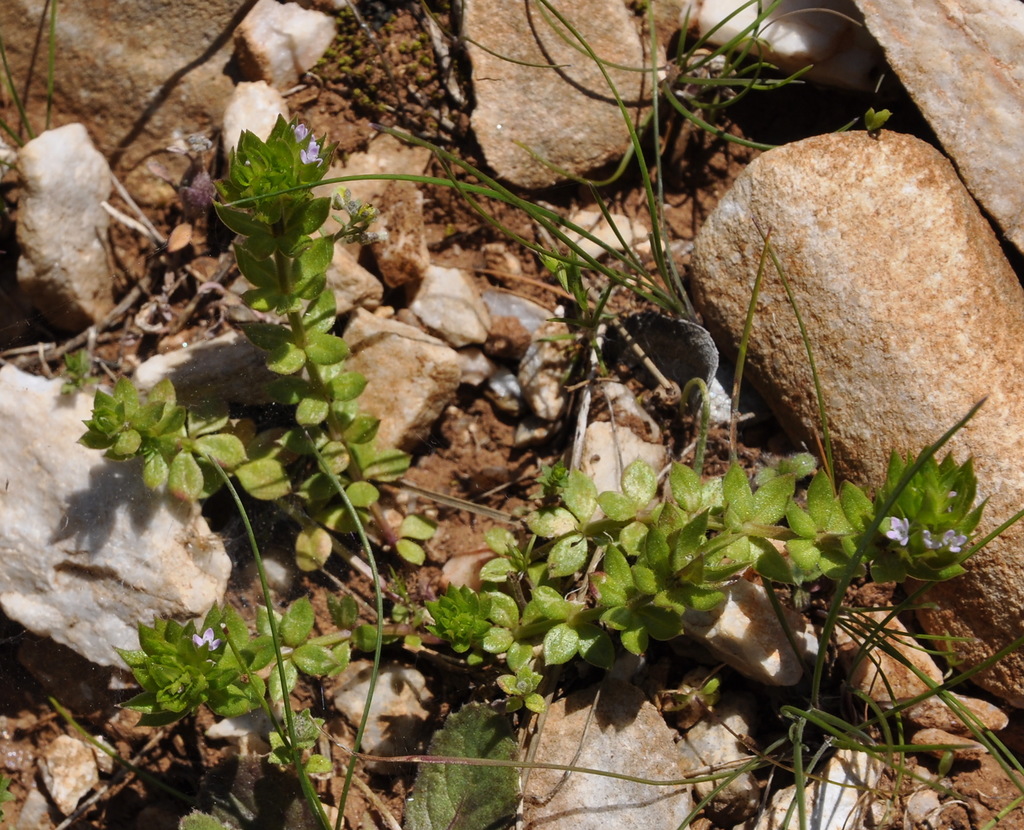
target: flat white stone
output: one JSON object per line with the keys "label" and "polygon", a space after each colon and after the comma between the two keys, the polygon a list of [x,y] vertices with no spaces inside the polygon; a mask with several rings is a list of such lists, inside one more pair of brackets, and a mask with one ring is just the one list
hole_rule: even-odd
{"label": "flat white stone", "polygon": [[297,3],[280,4],[272,0],[259,0],[235,32],[236,53],[243,71],[251,81],[263,80],[280,89],[285,89],[297,82],[301,74],[314,66],[332,43],[336,30],[334,19],[325,13],[304,9]]}
{"label": "flat white stone", "polygon": [[101,666],[123,665],[113,648],[138,648],[137,623],[149,623],[156,617],[184,620],[200,616],[223,597],[231,561],[194,506],[178,502],[163,491],[150,491],[143,484],[139,462],[113,462],[76,442],[84,431],[82,421],[91,416],[92,395],[60,396],[60,380],[50,381],[6,366],[0,370],[0,456],[3,460],[0,496],[0,609],[34,633],[53,638]]}
{"label": "flat white stone", "polygon": [[416,290],[409,307],[427,329],[454,347],[459,348],[473,344],[483,344],[487,339],[491,321],[490,315],[470,275],[461,269],[430,265],[424,271],[422,280]]}

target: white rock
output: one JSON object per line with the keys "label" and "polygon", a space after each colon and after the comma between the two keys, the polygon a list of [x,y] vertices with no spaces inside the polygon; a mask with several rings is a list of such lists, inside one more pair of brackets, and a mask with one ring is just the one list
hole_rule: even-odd
{"label": "white rock", "polygon": [[[818,136],[769,151],[750,164],[708,219],[695,242],[693,300],[724,352],[736,353],[763,244],[758,228],[771,227],[773,248],[786,271],[807,328],[825,398],[838,474],[872,490],[884,482],[890,452],[917,453],[942,435],[983,398],[988,398],[972,422],[946,446],[960,462],[973,455],[980,496],[990,496],[979,532],[985,534],[1014,514],[1024,500],[1024,470],[1018,462],[1024,430],[1024,405],[1017,390],[1024,371],[1024,293],[993,232],[945,159],[928,144],[885,130],[876,141],[863,133]],[[976,665],[1008,642],[1024,614],[1024,527],[1017,523],[968,562],[968,573],[931,589],[924,600],[937,606],[918,614],[927,632],[963,639],[950,645],[966,666]],[[747,357],[748,374],[796,442],[812,446],[821,425],[806,353],[785,291],[774,272],[762,284]],[[1024,706],[1024,653],[1016,652],[973,680],[1017,707]]]}
{"label": "white rock", "polygon": [[17,238],[21,251],[16,270],[20,287],[50,323],[67,330],[82,329],[101,319],[114,306],[107,234],[110,219],[100,204],[110,196],[112,184],[110,171],[106,161],[94,147],[82,124],[69,124],[63,127],[45,132],[22,146],[18,158],[18,170],[23,190],[19,202]]}
{"label": "white rock", "polygon": [[200,616],[221,599],[230,570],[230,560],[194,506],[176,502],[164,493],[150,491],[143,485],[139,463],[114,463],[76,443],[84,430],[81,422],[91,416],[91,396],[61,397],[61,382],[44,380],[5,365],[0,371],[0,419],[6,426],[0,433],[0,457],[4,458],[2,516],[0,524],[0,609],[30,630],[61,642],[99,665],[122,665],[113,647],[138,648],[137,624],[157,617],[183,620]]}
{"label": "white rock", "polygon": [[346,370],[361,372],[369,382],[359,401],[360,408],[382,420],[375,443],[379,448],[396,447],[408,450],[427,437],[434,422],[455,395],[460,381],[460,369],[456,352],[441,341],[412,326],[357,310],[343,335],[352,352],[346,364]]}
{"label": "white rock", "polygon": [[[873,826],[872,817],[874,800],[868,796],[877,786],[885,765],[866,754],[843,749],[836,752],[822,772],[813,771],[815,778],[801,794],[807,806],[807,830],[847,830]],[[792,820],[787,821],[787,814],[795,796],[795,787],[791,786],[775,794],[768,808],[759,818],[754,830],[786,830],[794,825]]]}
{"label": "white rock", "polygon": [[498,367],[485,355],[481,349],[474,347],[469,347],[458,352],[458,358],[460,366],[460,382],[472,386],[478,386],[493,376]]}
{"label": "white rock", "polygon": [[[535,758],[537,762],[570,765],[661,781],[685,778],[685,767],[674,744],[678,734],[668,727],[660,713],[635,686],[610,678],[599,686],[582,690],[552,704],[546,716]],[[564,774],[561,770],[533,769],[527,781],[524,808],[525,826],[557,830],[607,830],[611,827],[668,828],[681,826],[691,808],[692,800],[688,786],[657,786],[581,773]],[[594,703],[599,688],[601,697]]]}
{"label": "white rock", "polygon": [[[464,9],[464,33],[473,67],[472,76],[476,105],[470,122],[488,163],[500,177],[527,188],[546,187],[562,180],[558,173],[534,158],[521,144],[547,162],[581,176],[621,156],[629,143],[627,128],[597,64],[575,48],[579,45],[563,30],[550,25],[538,9],[522,4],[510,5],[504,0],[469,0]],[[568,0],[557,7],[604,62],[632,67],[643,67],[647,60],[635,22],[620,0]],[[643,74],[605,67],[630,111],[630,117],[636,118],[636,105],[645,84]]]}
{"label": "white rock", "polygon": [[624,384],[609,383],[600,385],[600,391],[606,396],[614,420],[592,422],[586,427],[581,455],[580,470],[593,480],[599,492],[611,491],[620,492],[622,471],[637,459],[645,461],[658,473],[667,464],[667,450],[661,441],[661,430],[653,419],[639,406],[630,390]]}
{"label": "white rock", "polygon": [[198,403],[216,396],[232,403],[263,404],[271,401],[265,390],[267,383],[277,378],[266,366],[266,353],[258,349],[240,332],[231,332],[207,341],[201,341],[184,348],[149,358],[136,369],[133,380],[140,389],[150,389],[163,379],[169,379],[174,383],[180,403]]}
{"label": "white rock", "polygon": [[[711,773],[730,773],[753,757],[751,751],[739,738],[750,738],[755,731],[757,704],[752,694],[741,693],[728,693],[713,707],[711,716],[705,715],[687,731],[678,747],[691,775],[702,776]],[[734,773],[729,783],[714,796],[705,809],[718,825],[731,827],[741,823],[756,811],[760,800],[760,785],[752,772]],[[694,784],[695,794],[702,799],[709,796],[724,780],[720,779],[700,782]]]}
{"label": "white rock", "polygon": [[242,754],[265,754],[270,751],[269,735],[273,728],[270,718],[261,708],[236,717],[222,719],[206,730],[206,738],[213,740],[226,740],[238,748]]}
{"label": "white rock", "polygon": [[[803,77],[823,83],[845,88],[867,91],[874,89],[885,62],[882,49],[863,25],[863,19],[854,0],[782,0],[766,19],[757,35],[767,47],[762,58],[790,74],[813,63],[813,68]],[[696,0],[684,4],[680,19],[688,15],[691,26],[703,35],[715,29],[708,41],[717,46],[730,42],[754,23],[763,6],[743,0]]]}
{"label": "white rock", "polygon": [[[363,739],[362,750],[368,754],[384,756],[407,754],[420,750],[429,734],[428,722],[432,717],[431,710],[433,697],[429,691],[424,676],[414,668],[391,664],[381,668],[375,689],[369,717]],[[364,661],[350,666],[342,677],[334,697],[334,706],[354,729],[360,723],[366,703],[372,665]],[[386,768],[382,765],[367,764],[372,768]]]}
{"label": "white rock", "polygon": [[279,4],[273,0],[259,0],[235,32],[236,55],[243,72],[251,81],[263,80],[279,89],[285,89],[297,83],[301,74],[313,67],[331,44],[336,32],[334,19],[324,13],[304,9],[296,3]]}
{"label": "white rock", "polygon": [[491,321],[490,316],[471,276],[461,269],[431,265],[426,268],[409,306],[412,311],[429,331],[456,348],[486,342]]}
{"label": "white rock", "polygon": [[1024,50],[1024,4],[1011,0],[856,0],[869,29],[885,49],[886,57],[952,159],[967,186],[1019,251],[1024,251],[1024,173],[1019,162],[1024,150],[1024,65],[1019,58]]}
{"label": "white rock", "polygon": [[39,764],[44,784],[59,811],[64,815],[69,815],[76,807],[80,799],[98,783],[99,779],[97,763],[92,751],[84,742],[67,735],[58,735],[44,751]]}
{"label": "white rock", "polygon": [[726,601],[710,612],[689,609],[683,613],[684,632],[687,636],[700,642],[718,658],[752,680],[774,686],[786,686],[796,684],[803,676],[805,664],[813,661],[818,649],[817,637],[802,616],[785,608],[787,620],[802,654],[795,654],[762,586],[740,579],[725,588]]}
{"label": "white rock", "polygon": [[600,211],[590,210],[577,210],[568,220],[586,232],[586,236],[570,230],[566,235],[579,246],[583,253],[595,258],[612,251],[620,251],[633,248],[636,242],[645,240],[648,231],[642,224],[632,222],[625,215],[613,213],[609,214],[611,220],[610,224]]}
{"label": "white rock", "polygon": [[519,366],[518,379],[525,399],[529,407],[539,418],[549,421],[558,420],[565,412],[568,406],[569,396],[565,386],[571,366],[572,356],[568,345],[571,341],[565,339],[569,330],[565,323],[556,321],[543,324],[535,331],[532,342]]}
{"label": "white rock", "polygon": [[278,90],[261,80],[254,82],[241,82],[235,89],[225,108],[222,120],[222,137],[225,153],[227,157],[236,149],[240,135],[244,130],[248,130],[264,140],[268,137],[279,116],[290,119],[287,103]]}

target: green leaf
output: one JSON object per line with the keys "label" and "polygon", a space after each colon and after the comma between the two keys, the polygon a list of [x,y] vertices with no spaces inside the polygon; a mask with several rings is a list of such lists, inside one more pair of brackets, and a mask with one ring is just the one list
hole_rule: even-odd
{"label": "green leaf", "polygon": [[197,439],[197,445],[222,467],[230,470],[247,460],[244,446],[239,438],[230,434],[217,434],[215,435],[204,435]]}
{"label": "green leaf", "polygon": [[222,823],[212,816],[204,813],[194,812],[187,816],[183,817],[178,826],[178,830],[232,830],[229,826]]}
{"label": "green leaf", "polygon": [[121,457],[126,458],[134,456],[140,447],[142,439],[138,431],[129,428],[118,436],[110,450],[111,454]]}
{"label": "green leaf", "polygon": [[143,480],[145,485],[151,489],[154,489],[164,484],[167,480],[169,472],[169,467],[163,456],[158,452],[148,454],[145,458],[143,469]]}
{"label": "green leaf", "polygon": [[289,494],[291,490],[291,483],[284,465],[275,458],[266,457],[245,463],[235,470],[235,476],[246,491],[255,498],[263,500],[273,500],[281,498]]}
{"label": "green leaf", "polygon": [[579,640],[578,652],[582,658],[592,665],[609,670],[613,666],[615,652],[613,643],[609,635],[599,627],[589,624],[583,624],[576,627]]}
{"label": "green leaf", "polygon": [[292,342],[288,341],[273,349],[268,356],[267,368],[278,374],[290,375],[299,371],[305,366],[306,358],[306,353]]}
{"label": "green leaf", "polygon": [[309,200],[301,203],[299,208],[289,218],[289,226],[298,230],[301,234],[309,235],[320,229],[330,214],[330,198],[322,197]]}
{"label": "green leaf", "polygon": [[333,771],[333,765],[331,761],[323,755],[317,754],[311,754],[304,764],[305,772],[310,775],[323,774],[329,773]]}
{"label": "green leaf", "polygon": [[[406,809],[405,830],[474,830],[509,826],[515,819],[517,810],[519,773],[515,767],[475,766],[456,764],[426,764],[420,766],[411,798]],[[443,729],[436,733],[430,744],[429,753],[434,756],[462,757],[514,761],[518,750],[507,721],[485,704],[469,704],[457,713],[449,716]]]}
{"label": "green leaf", "polygon": [[573,470],[569,474],[563,496],[565,505],[581,524],[590,520],[597,507],[597,494],[596,487],[591,479],[578,470]]}
{"label": "green leaf", "polygon": [[481,645],[484,651],[490,654],[504,654],[514,641],[513,633],[508,629],[500,626],[494,626],[488,630],[484,637]]}
{"label": "green leaf", "polygon": [[203,490],[204,480],[202,472],[193,455],[185,451],[180,451],[170,465],[168,480],[168,489],[176,497],[184,501],[195,501]]}
{"label": "green leaf", "polygon": [[298,669],[307,675],[320,677],[325,676],[338,669],[338,661],[331,650],[320,645],[305,643],[294,650],[291,656]]}
{"label": "green leaf", "polygon": [[821,557],[821,550],[817,543],[812,540],[800,539],[793,539],[788,542],[786,546],[791,559],[798,569],[805,574],[816,575],[818,570],[818,564]]}
{"label": "green leaf", "polygon": [[290,405],[297,405],[302,398],[310,394],[311,386],[310,382],[300,376],[286,376],[275,379],[266,385],[266,390],[271,399],[279,403]]}
{"label": "green leaf", "polygon": [[487,591],[486,596],[491,600],[491,606],[489,614],[489,618],[498,625],[512,629],[519,624],[519,611],[514,599],[506,594],[496,591]]}
{"label": "green leaf", "polygon": [[817,535],[818,528],[809,514],[794,503],[790,502],[786,509],[786,518],[788,526],[799,536],[803,538],[812,539]]}
{"label": "green leaf", "polygon": [[579,644],[579,637],[577,631],[566,623],[560,623],[548,630],[544,637],[543,644],[543,652],[546,665],[557,665],[566,663],[576,655]]}
{"label": "green leaf", "polygon": [[315,332],[320,333],[327,333],[334,327],[337,315],[337,309],[335,297],[331,290],[325,290],[308,306],[302,317],[307,333]]}
{"label": "green leaf", "polygon": [[575,530],[577,525],[576,517],[563,507],[544,507],[527,517],[527,526],[535,535],[547,538],[556,538]]}
{"label": "green leaf", "polygon": [[510,573],[515,572],[515,567],[511,561],[504,557],[498,557],[489,561],[482,566],[479,575],[482,582],[504,582]]}
{"label": "green leaf", "polygon": [[300,570],[309,572],[318,570],[326,563],[332,552],[333,548],[332,539],[329,533],[321,527],[315,526],[301,530],[297,535],[294,548],[295,552],[296,563]]}
{"label": "green leaf", "polygon": [[270,230],[267,225],[251,217],[248,212],[234,208],[228,207],[219,203],[214,203],[214,209],[221,220],[232,232],[246,236],[268,236]]}
{"label": "green leaf", "polygon": [[321,423],[327,419],[329,412],[329,404],[326,400],[312,396],[307,396],[300,400],[295,412],[295,419],[297,423],[303,426],[315,426]]}
{"label": "green leaf", "polygon": [[261,258],[257,257],[248,242],[235,246],[236,262],[241,273],[249,282],[258,288],[275,290],[279,288],[279,279],[274,260],[266,257]]}
{"label": "green leaf", "polygon": [[312,630],[314,622],[314,613],[310,600],[306,597],[301,597],[292,603],[282,619],[279,628],[279,633],[285,645],[291,648],[295,648],[304,643]]}
{"label": "green leaf", "polygon": [[286,696],[294,688],[298,678],[298,670],[292,662],[288,661],[284,663],[284,669],[286,688],[284,692],[282,690],[280,674],[276,667],[271,671],[268,681],[268,689],[272,700],[277,701],[282,701]]}
{"label": "green leaf", "polygon": [[753,513],[754,499],[746,473],[739,465],[733,464],[729,469],[723,479],[723,493],[729,509],[742,521],[748,521]]}
{"label": "green leaf", "polygon": [[405,517],[400,525],[398,533],[401,537],[423,541],[431,539],[435,534],[437,527],[437,523],[427,518],[417,514],[410,514]]}
{"label": "green leaf", "polygon": [[330,334],[314,331],[307,334],[305,351],[310,361],[319,365],[325,365],[338,363],[344,360],[349,354],[348,346],[342,338]]}
{"label": "green leaf", "polygon": [[346,401],[353,400],[359,397],[365,389],[367,382],[365,376],[357,372],[346,372],[331,380],[328,385],[332,399],[336,401]]}
{"label": "green leaf", "polygon": [[424,548],[419,544],[408,539],[399,539],[395,545],[395,549],[402,559],[407,562],[414,565],[421,565],[424,563],[426,556]]}
{"label": "green leaf", "polygon": [[656,473],[649,464],[641,459],[633,461],[623,472],[622,481],[622,491],[633,503],[637,510],[644,509],[654,498],[657,491],[657,477]]}
{"label": "green leaf", "polygon": [[345,489],[346,494],[354,507],[361,508],[368,507],[378,501],[380,496],[379,492],[376,487],[369,482],[363,481],[359,481],[349,484]]}
{"label": "green leaf", "polygon": [[693,469],[674,462],[669,472],[669,482],[672,496],[678,505],[691,514],[700,508],[702,490],[700,477]]}
{"label": "green leaf", "polygon": [[347,594],[339,598],[329,593],[327,599],[328,609],[332,620],[336,627],[343,630],[353,629],[358,618],[358,604],[352,596]]}
{"label": "green leaf", "polygon": [[796,479],[794,474],[778,475],[767,482],[756,491],[753,498],[753,510],[752,517],[753,521],[767,525],[773,525],[778,523],[785,513],[787,506],[791,501],[795,489]]}
{"label": "green leaf", "polygon": [[[350,444],[358,445],[371,443],[376,435],[380,424],[379,419],[367,414],[360,414],[353,421],[344,431],[344,440]],[[364,474],[369,475],[364,468]]]}
{"label": "green leaf", "polygon": [[787,584],[794,584],[795,579],[788,559],[772,546],[762,550],[756,562],[755,568],[758,574],[767,579],[776,582]]}
{"label": "green leaf", "polygon": [[816,473],[808,487],[807,496],[807,510],[817,528],[824,529],[827,525],[832,514],[835,501],[831,481],[823,470]]}
{"label": "green leaf", "polygon": [[635,517],[637,510],[635,502],[625,495],[611,490],[600,494],[597,500],[598,505],[607,517],[613,521],[624,522],[631,520]]}
{"label": "green leaf", "polygon": [[258,348],[265,351],[271,351],[292,342],[292,332],[284,326],[267,323],[250,323],[243,326],[243,334]]}
{"label": "green leaf", "polygon": [[568,576],[582,569],[586,563],[588,552],[587,539],[580,533],[571,533],[556,541],[549,551],[548,560],[549,575],[554,578]]}

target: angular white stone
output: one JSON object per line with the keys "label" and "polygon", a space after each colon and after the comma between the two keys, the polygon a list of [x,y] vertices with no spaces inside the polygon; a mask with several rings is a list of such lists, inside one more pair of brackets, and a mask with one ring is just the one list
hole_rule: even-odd
{"label": "angular white stone", "polygon": [[568,393],[565,387],[571,364],[571,355],[567,346],[568,341],[563,339],[569,329],[564,323],[555,321],[542,324],[534,333],[533,340],[519,366],[518,379],[525,400],[532,411],[540,418],[547,421],[555,421],[564,414],[568,406]]}
{"label": "angular white stone", "polygon": [[[762,58],[790,74],[813,64],[813,68],[803,77],[822,83],[845,88],[868,91],[874,89],[879,72],[884,68],[884,58],[880,47],[862,23],[863,19],[854,0],[782,0],[763,23],[757,35],[767,47]],[[712,32],[709,42],[715,45],[728,43],[753,24],[765,4],[751,3],[747,0],[694,0],[684,4],[680,19],[689,16],[690,25],[702,35]]]}
{"label": "angular white stone", "polygon": [[[661,714],[638,688],[619,680],[606,679],[600,686],[584,689],[554,703],[547,714],[536,754],[535,761],[595,769],[660,781],[683,779],[686,769],[675,746],[677,734],[667,726]],[[612,828],[671,828],[680,826],[692,807],[692,798],[688,786],[658,786],[582,773],[564,774],[561,770],[533,769],[528,779],[524,807],[525,825],[550,830],[608,830]],[[600,698],[594,699],[599,688]]]}
{"label": "angular white stone", "polygon": [[243,82],[238,84],[225,108],[222,120],[222,139],[226,158],[237,148],[239,138],[243,130],[248,130],[265,140],[269,135],[279,116],[283,115],[286,120],[290,117],[287,102],[278,90],[261,80],[254,82]]}
{"label": "angular white stone", "polygon": [[142,483],[140,464],[111,462],[76,442],[84,431],[82,421],[91,416],[91,395],[60,396],[61,382],[34,377],[7,365],[0,370],[0,454],[3,459],[0,536],[0,609],[36,634],[51,637],[101,666],[123,665],[113,648],[138,648],[137,623],[170,616],[182,620],[198,617],[223,597],[231,561],[194,506],[179,503],[165,493],[149,491]]}
{"label": "angular white stone", "polygon": [[1020,163],[1024,149],[1024,4],[1014,0],[856,0],[871,32],[884,47],[888,61],[935,132],[967,186],[1017,249],[1024,252],[1024,170]]}
{"label": "angular white stone", "polygon": [[82,741],[67,735],[58,735],[45,750],[40,761],[40,769],[44,784],[59,811],[64,815],[68,815],[74,810],[81,798],[93,788],[99,781],[97,762],[91,749]]}
{"label": "angular white stone", "polygon": [[313,67],[333,41],[336,29],[334,19],[324,13],[305,9],[296,3],[279,4],[273,0],[259,0],[235,32],[235,43],[238,59],[243,71],[250,80],[264,80],[280,90],[295,84],[302,73]]}
{"label": "angular white stone", "polygon": [[805,665],[813,661],[818,649],[817,638],[805,619],[795,612],[785,609],[788,624],[801,651],[799,655],[795,654],[762,586],[740,579],[725,588],[726,601],[710,612],[688,609],[683,615],[684,632],[687,636],[700,642],[718,658],[752,680],[774,686],[786,686],[796,684],[803,675]]}
{"label": "angular white stone", "polygon": [[40,135],[23,146],[18,154],[18,170],[23,191],[19,201],[17,240],[22,252],[17,265],[18,285],[50,323],[69,331],[85,328],[103,317],[114,305],[107,235],[110,220],[101,203],[110,196],[112,181],[107,162],[93,145],[83,124],[69,124]]}
{"label": "angular white stone", "polygon": [[471,276],[461,269],[430,265],[425,271],[409,307],[427,329],[456,348],[486,342],[491,321],[490,315]]}

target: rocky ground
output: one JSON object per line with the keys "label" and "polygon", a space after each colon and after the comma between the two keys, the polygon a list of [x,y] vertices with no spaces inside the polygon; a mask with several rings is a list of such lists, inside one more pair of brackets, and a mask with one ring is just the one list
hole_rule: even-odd
{"label": "rocky ground", "polygon": [[[69,649],[68,629],[88,629],[93,601],[113,583],[136,584],[130,558],[76,576],[89,586],[33,609],[32,590],[61,591],[42,552],[33,566],[11,565],[0,617],[0,773],[11,777],[10,827],[28,828],[176,828],[188,808],[159,785],[191,794],[215,792],[230,760],[260,750],[258,728],[217,726],[207,711],[164,729],[139,728],[137,715],[116,705],[135,692],[129,679],[99,655],[110,645],[97,626]],[[0,217],[0,365],[46,378],[62,375],[64,356],[85,347],[92,376],[104,383],[233,332],[240,315],[229,235],[211,214],[189,215],[176,190],[191,159],[215,178],[225,173],[223,156],[212,145],[191,154],[152,153],[146,165],[128,143],[111,149],[100,116],[80,119],[132,198],[110,197],[109,247],[99,250],[108,281],[86,301],[25,291],[17,257],[27,255],[17,224],[27,224],[26,180],[10,169],[1,181],[6,212]],[[445,34],[458,26],[447,5],[361,2],[362,25],[347,11],[336,12],[337,37],[309,73],[274,80],[268,68],[247,69],[244,51],[230,71],[251,78],[262,70],[274,82],[241,108],[243,124],[278,104],[338,145],[339,173],[400,172],[445,177],[445,165],[429,153],[380,136],[374,125],[395,127],[493,174],[496,169],[513,190],[582,225],[600,216],[592,189],[487,150],[486,131],[519,128],[481,89],[494,69],[471,63],[466,40]],[[996,424],[1017,422],[1012,395],[973,380],[1018,363],[1011,335],[992,334],[999,358],[981,359],[971,343],[923,322],[922,303],[937,303],[929,318],[964,320],[980,311],[1012,335],[1018,305],[1013,267],[1021,261],[1006,233],[1002,250],[989,229],[1004,209],[988,207],[986,218],[958,214],[920,244],[931,253],[967,226],[972,238],[992,236],[963,261],[952,254],[941,267],[961,270],[935,290],[942,300],[906,293],[883,274],[856,295],[839,296],[828,281],[807,299],[814,334],[822,333],[823,370],[835,395],[838,459],[847,475],[874,481],[888,449],[909,450],[935,439],[984,393],[995,412],[978,432],[1002,434]],[[725,358],[733,352],[749,293],[746,268],[694,241],[723,196],[782,239],[789,223],[800,226],[799,206],[824,203],[808,180],[838,180],[837,191],[855,190],[862,177],[881,186],[934,163],[926,145],[939,145],[928,119],[892,76],[881,94],[808,84],[749,95],[719,118],[729,136],[765,144],[787,144],[832,132],[870,107],[893,109],[892,129],[924,142],[877,174],[865,155],[829,144],[817,156],[804,149],[785,171],[797,170],[792,182],[765,164],[766,190],[793,194],[794,209],[762,205],[745,192],[726,196],[736,179],[761,153],[665,115],[659,144],[644,140],[646,156],[664,160],[661,201],[670,252]],[[573,313],[570,298],[522,244],[550,242],[520,210],[492,201],[487,221],[449,186],[376,183],[351,185],[380,208],[392,242],[364,248],[338,268],[345,312],[428,329],[494,377],[495,366],[515,375],[531,337],[509,304],[526,299],[545,316]],[[639,664],[622,664],[594,699],[599,676],[567,669],[560,678],[548,721],[541,725],[537,757],[653,778],[677,778],[737,745],[741,755],[762,750],[786,730],[778,708],[801,702],[801,687],[752,680],[713,649],[676,642],[656,644]],[[572,453],[577,416],[588,380],[584,365],[558,391],[534,393],[527,403],[465,370],[431,419],[394,424],[378,412],[415,459],[406,480],[420,489],[385,491],[388,509],[423,510],[440,524],[425,562],[414,568],[394,556],[383,563],[411,606],[435,597],[448,581],[471,580],[487,551],[488,515],[462,509],[455,500],[512,515],[527,509],[542,467]],[[851,820],[876,827],[979,828],[1024,826],[1022,810],[1009,810],[1022,791],[989,754],[959,756],[950,770],[925,751],[907,753],[903,769],[940,785],[941,793],[895,773],[891,766],[848,770],[846,779],[879,795],[879,805]],[[385,648],[385,680],[366,747],[373,756],[423,752],[436,725],[468,701],[492,699],[492,677],[471,671],[443,647]],[[0,525],[33,527],[0,547],[20,556],[90,535],[57,526],[76,493],[58,481],[76,463],[53,436],[74,445],[89,410],[89,394],[55,406],[51,393],[20,378],[4,388],[0,406],[8,423],[44,428],[57,448],[51,478],[1,468],[7,479]],[[794,380],[772,363],[806,368],[798,338],[766,329],[750,357],[766,400],[745,404],[755,414],[740,426],[737,458],[752,471],[801,447],[814,451],[813,396],[802,368]],[[230,574],[225,600],[250,617],[259,594],[242,528],[226,497],[203,505],[203,524],[139,507],[125,545],[155,551],[158,537],[187,552],[197,585]],[[606,365],[588,379],[595,389],[620,381],[641,407],[619,409],[610,394],[595,394],[591,420],[612,420],[631,432],[634,452],[691,463],[697,424],[655,381],[610,350]],[[535,776],[523,810],[527,827],[625,827],[603,813],[616,798],[638,826],[674,827],[704,793],[651,791],[617,784],[609,795]],[[289,518],[258,503],[253,514],[268,557],[274,561],[275,591],[282,606],[303,595],[312,600],[318,631],[332,629],[328,597],[355,597],[363,621],[372,619],[372,582],[335,556],[320,572],[293,567]],[[320,749],[341,770],[366,691],[363,655],[342,676],[299,687],[298,702],[328,721]],[[348,827],[400,827],[417,766],[372,762],[361,765],[346,808]],[[786,761],[744,777],[691,823],[698,828],[781,827],[771,822],[771,796],[793,780]],[[859,268],[844,239],[865,259],[900,250],[900,236],[934,229],[896,227],[915,206],[878,192],[861,216],[884,217],[855,235],[846,224],[827,228],[837,247],[819,255],[843,271]],[[642,182],[633,166],[598,192],[646,265],[654,269],[645,237],[652,227]],[[984,686],[958,689],[976,698],[1010,754],[1024,751],[1012,667]],[[434,326],[423,287],[444,269],[459,269],[471,284],[481,335],[449,325],[453,306],[442,304]],[[1017,439],[991,446],[971,434],[965,447],[992,478],[993,502],[1010,511],[1021,491],[1007,469]],[[713,715],[671,711],[671,691],[718,671],[727,693]],[[925,201],[915,217],[955,215],[941,199],[957,185],[951,168],[921,176],[907,202]],[[357,367],[377,382],[384,410],[416,371],[393,354]],[[730,437],[726,422],[711,427],[707,474],[722,474],[729,461]],[[912,391],[924,369],[893,358],[923,349],[948,361],[926,374],[936,399]],[[147,588],[132,613],[147,623],[185,578]],[[247,397],[255,371],[248,363],[205,381],[221,387],[238,386],[238,407],[257,405]],[[588,122],[582,108],[551,146],[584,143],[612,115]],[[136,770],[95,757],[61,713],[101,739]],[[860,586],[848,604],[883,607],[900,598],[895,586]],[[653,307],[628,291],[615,291],[608,307],[621,320]],[[848,717],[857,704],[838,668],[829,692]],[[114,487],[110,499],[149,504],[85,465],[88,483]],[[541,97],[542,113],[577,106],[526,86],[525,108]],[[804,608],[802,626],[819,624],[830,597],[824,591]],[[898,388],[912,409],[936,415],[912,425],[898,407],[886,408]],[[324,803],[337,803],[342,778],[325,774],[316,783]],[[38,439],[13,427],[3,457]],[[24,505],[40,506],[52,495],[54,518],[33,522]],[[45,106],[38,94],[29,97],[28,119],[40,124]],[[622,147],[609,149],[597,179],[613,171]],[[678,334],[651,335],[654,350],[671,349]],[[275,791],[273,771],[256,774],[256,790]],[[513,721],[524,740],[538,729],[522,714]],[[886,340],[911,318],[918,327],[905,340]],[[543,810],[568,811],[572,821],[556,825]],[[1014,567],[1010,552],[999,553],[998,576]],[[17,125],[17,115],[8,96],[0,118]],[[515,33],[492,21],[512,53]],[[523,422],[533,423],[535,437],[525,441]]]}

